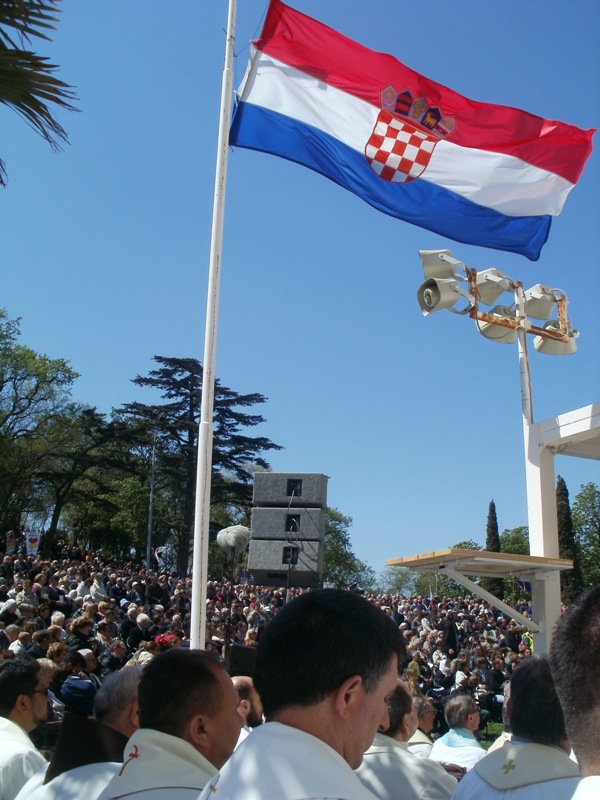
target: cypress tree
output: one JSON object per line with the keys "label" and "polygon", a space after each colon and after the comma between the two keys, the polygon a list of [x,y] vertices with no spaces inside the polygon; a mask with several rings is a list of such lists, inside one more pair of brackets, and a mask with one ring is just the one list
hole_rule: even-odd
{"label": "cypress tree", "polygon": [[560,558],[573,560],[573,569],[561,573],[561,601],[568,605],[577,599],[583,592],[584,587],[580,564],[578,547],[576,543],[567,487],[563,478],[559,475],[557,479],[556,496],[558,528],[559,550]]}
{"label": "cypress tree", "polygon": [[[492,498],[489,505],[486,530],[486,545],[485,550],[489,552],[501,552],[499,532],[495,503]],[[499,599],[503,599],[504,591],[504,582],[502,578],[482,578],[480,583],[483,588]]]}

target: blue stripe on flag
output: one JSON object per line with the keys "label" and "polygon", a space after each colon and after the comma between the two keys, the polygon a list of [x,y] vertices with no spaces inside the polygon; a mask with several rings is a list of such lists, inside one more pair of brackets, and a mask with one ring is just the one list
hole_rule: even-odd
{"label": "blue stripe on flag", "polygon": [[474,203],[448,190],[420,179],[404,184],[390,183],[378,177],[369,166],[364,155],[322,132],[297,120],[251,104],[242,102],[237,104],[230,132],[229,145],[248,148],[276,155],[307,167],[326,177],[355,194],[375,208],[392,216],[460,242],[517,253],[536,261],[549,234],[551,219],[549,215],[540,216],[512,217]]}

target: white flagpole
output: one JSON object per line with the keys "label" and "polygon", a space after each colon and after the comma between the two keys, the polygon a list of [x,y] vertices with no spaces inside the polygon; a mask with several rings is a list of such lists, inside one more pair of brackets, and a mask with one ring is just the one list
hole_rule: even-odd
{"label": "white flagpole", "polygon": [[191,632],[190,643],[192,649],[204,649],[206,625],[206,593],[207,579],[212,457],[213,416],[218,309],[222,247],[229,130],[231,114],[233,53],[236,9],[237,0],[229,0],[229,5],[224,68],[223,73],[213,209],[205,333],[201,411],[199,427],[192,574]]}

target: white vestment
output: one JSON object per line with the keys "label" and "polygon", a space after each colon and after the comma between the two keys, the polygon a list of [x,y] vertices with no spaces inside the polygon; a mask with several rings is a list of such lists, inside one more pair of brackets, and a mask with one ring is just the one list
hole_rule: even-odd
{"label": "white vestment", "polygon": [[87,800],[96,800],[111,779],[123,765],[117,762],[99,762],[68,770],[58,775],[46,784],[43,784],[45,772],[41,776],[36,775],[27,782],[15,800],[79,800],[83,798]]}
{"label": "white vestment", "polygon": [[13,800],[27,781],[38,771],[47,766],[47,762],[43,755],[38,752],[26,732],[16,723],[6,718],[0,717],[0,800]]}
{"label": "white vestment", "polygon": [[581,779],[575,792],[572,797],[572,800],[597,800],[600,796],[600,776],[590,776]]}
{"label": "white vestment", "polygon": [[429,758],[433,743],[429,736],[419,729],[418,729],[409,740],[408,743],[408,750],[415,755],[425,758]]}
{"label": "white vestment", "polygon": [[413,754],[408,750],[406,745],[378,732],[371,746],[364,755],[362,763],[356,772],[362,783],[381,800],[396,800],[400,795],[403,800],[448,800],[457,786],[457,780],[448,774],[440,764]]}
{"label": "white vestment", "polygon": [[139,729],[130,738],[125,748],[122,766],[99,796],[98,800],[105,800],[117,798],[132,798],[136,800],[194,800],[209,780],[218,771],[191,744],[177,737],[150,729]]}
{"label": "white vestment", "polygon": [[376,800],[375,796],[365,788],[349,765],[340,754],[320,739],[290,726],[275,722],[268,722],[256,728],[239,746],[217,776],[210,781],[200,796],[201,800],[311,800],[334,797],[338,800]]}
{"label": "white vestment", "polygon": [[452,800],[571,800],[580,780],[578,767],[561,748],[542,745],[529,742],[511,742],[505,743],[502,747],[486,756],[463,778],[452,796]]}
{"label": "white vestment", "polygon": [[487,754],[475,737],[470,731],[460,728],[451,728],[446,734],[434,742],[429,758],[443,764],[452,764],[463,767],[469,770]]}

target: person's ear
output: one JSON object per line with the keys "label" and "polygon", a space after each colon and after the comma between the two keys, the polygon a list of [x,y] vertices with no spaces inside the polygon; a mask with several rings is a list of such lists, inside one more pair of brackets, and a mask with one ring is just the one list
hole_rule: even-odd
{"label": "person's ear", "polygon": [[363,694],[364,690],[363,678],[359,675],[355,675],[347,679],[341,685],[335,693],[334,698],[334,706],[337,713],[342,719],[347,719],[351,716]]}
{"label": "person's ear", "polygon": [[130,726],[133,730],[137,730],[140,727],[139,722],[139,704],[137,699],[131,702],[128,713],[128,721]]}
{"label": "person's ear", "polygon": [[19,694],[16,699],[14,707],[14,711],[20,714],[28,713],[31,706],[31,697],[26,694]]}
{"label": "person's ear", "polygon": [[244,719],[246,719],[251,710],[251,705],[249,700],[245,699],[244,699],[240,701],[240,707],[242,714],[244,717]]}
{"label": "person's ear", "polygon": [[197,750],[203,754],[209,751],[210,744],[210,740],[208,728],[208,720],[205,716],[200,714],[192,717],[188,720],[185,729],[185,735],[183,738]]}

